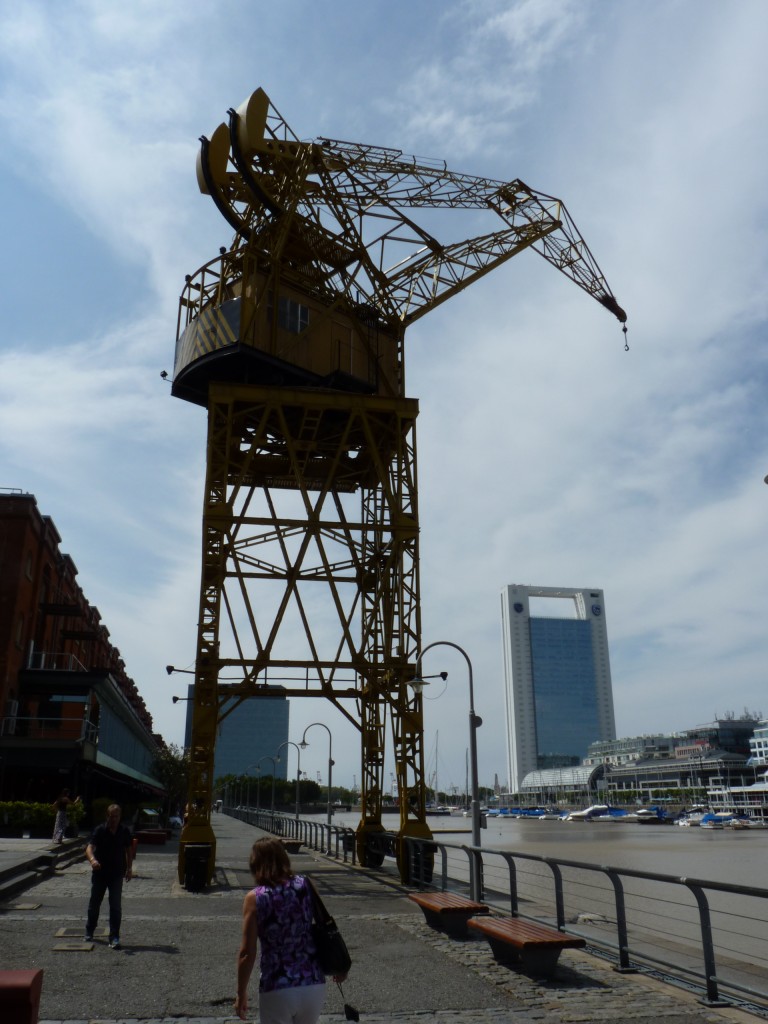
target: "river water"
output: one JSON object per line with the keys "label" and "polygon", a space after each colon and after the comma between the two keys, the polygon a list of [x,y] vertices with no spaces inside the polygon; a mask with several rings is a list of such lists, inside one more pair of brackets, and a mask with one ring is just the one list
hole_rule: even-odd
{"label": "river water", "polygon": [[[488,818],[487,827],[480,832],[482,848],[511,851],[574,861],[761,888],[768,888],[768,830],[706,830],[668,825],[660,826],[613,822],[570,822]],[[460,817],[434,816],[427,819],[437,841],[458,845],[471,843],[470,821]],[[359,813],[334,814],[333,824],[355,828],[359,822]],[[398,827],[397,814],[383,816],[383,827],[394,830]],[[325,820],[324,816],[318,815],[315,820]]]}

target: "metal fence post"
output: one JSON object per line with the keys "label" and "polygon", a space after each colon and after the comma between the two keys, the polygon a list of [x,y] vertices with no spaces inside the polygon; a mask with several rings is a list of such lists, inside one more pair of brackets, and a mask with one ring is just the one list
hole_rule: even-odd
{"label": "metal fence post", "polygon": [[610,880],[614,888],[617,925],[617,936],[619,951],[619,965],[615,970],[619,973],[636,973],[637,969],[630,966],[629,955],[629,945],[623,885],[619,876],[615,870],[609,867],[602,868]]}
{"label": "metal fence post", "polygon": [[682,883],[686,885],[693,894],[698,903],[704,960],[706,995],[702,1002],[707,1005],[716,1006],[731,1005],[719,998],[716,971],[716,966],[708,901],[703,889],[692,881],[681,879]]}
{"label": "metal fence post", "polygon": [[517,870],[512,853],[502,852],[502,855],[508,866],[509,874],[510,898],[510,912],[513,917],[518,916]]}
{"label": "metal fence post", "polygon": [[556,920],[558,929],[564,928],[565,922],[564,902],[562,876],[559,865],[548,858],[543,858],[544,862],[550,867],[553,875],[555,887]]}

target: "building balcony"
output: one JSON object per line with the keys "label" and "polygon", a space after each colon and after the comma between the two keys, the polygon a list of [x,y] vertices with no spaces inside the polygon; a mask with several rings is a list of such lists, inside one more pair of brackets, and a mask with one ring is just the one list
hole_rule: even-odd
{"label": "building balcony", "polygon": [[79,672],[87,672],[86,668],[74,654],[61,652],[52,652],[34,651],[30,656],[27,666],[27,670],[46,671]]}
{"label": "building balcony", "polygon": [[52,741],[59,744],[88,743],[96,745],[98,738],[98,727],[86,718],[48,718],[15,716],[0,719],[0,736],[6,746],[16,742],[25,746],[30,740],[41,741]]}

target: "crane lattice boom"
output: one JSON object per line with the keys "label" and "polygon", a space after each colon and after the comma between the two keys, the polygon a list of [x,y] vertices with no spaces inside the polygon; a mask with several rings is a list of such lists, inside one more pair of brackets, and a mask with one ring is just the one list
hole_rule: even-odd
{"label": "crane lattice boom", "polygon": [[[399,322],[402,328],[529,246],[624,322],[627,318],[561,200],[533,190],[518,179],[506,182],[453,172],[444,164],[405,157],[400,150],[322,138],[307,143],[297,139],[260,89],[202,146],[199,168],[200,186],[211,195],[237,234],[234,249],[244,240],[272,261],[279,259],[320,296],[339,298],[369,306],[395,331]],[[461,242],[440,240],[407,211],[469,209],[486,215],[492,229]]]}

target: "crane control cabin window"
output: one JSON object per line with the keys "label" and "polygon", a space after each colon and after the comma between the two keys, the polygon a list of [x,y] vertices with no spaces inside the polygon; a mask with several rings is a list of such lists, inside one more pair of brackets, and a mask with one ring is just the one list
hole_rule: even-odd
{"label": "crane control cabin window", "polygon": [[297,335],[307,328],[309,319],[309,308],[296,301],[285,297],[278,297],[278,326]]}

